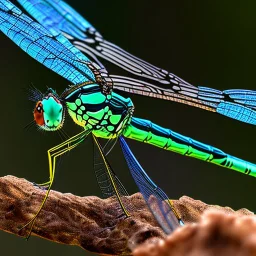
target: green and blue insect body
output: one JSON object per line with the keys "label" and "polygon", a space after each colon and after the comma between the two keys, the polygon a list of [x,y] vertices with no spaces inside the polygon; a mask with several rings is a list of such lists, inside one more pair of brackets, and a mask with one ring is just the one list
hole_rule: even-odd
{"label": "green and blue insect body", "polygon": [[228,154],[217,148],[198,141],[188,137],[180,134],[171,130],[160,126],[151,122],[151,121],[133,117],[129,125],[126,126],[123,135],[128,138],[137,140],[141,142],[148,143],[154,146],[177,153],[187,156],[195,158],[227,168],[247,174],[256,177],[256,165],[247,161],[237,158]]}
{"label": "green and blue insect body", "polygon": [[101,92],[100,87],[96,84],[89,84],[84,85],[71,87],[71,93],[68,89],[64,94],[66,95],[63,99],[66,105],[69,114],[75,123],[81,126],[87,130],[91,130],[95,136],[107,139],[116,137],[123,132],[125,126],[130,123],[131,117],[134,108],[132,102],[130,98],[125,98],[118,94],[114,92],[110,93],[112,94],[105,95]]}
{"label": "green and blue insect body", "polygon": [[[44,119],[47,129],[50,129],[45,118],[53,115],[57,116],[58,120],[50,120],[51,123],[57,123],[61,127],[60,115],[62,111],[61,102],[64,102],[69,114],[75,123],[81,126],[86,130],[91,131],[96,137],[100,137],[106,139],[115,138],[119,135],[145,143],[149,144],[187,156],[199,159],[205,161],[227,168],[241,172],[252,176],[256,176],[256,165],[230,155],[215,147],[211,146],[157,125],[148,120],[132,117],[134,107],[130,98],[125,98],[118,94],[113,92],[107,95],[103,94],[100,88],[97,84],[83,84],[81,85],[75,85],[66,90],[63,94],[60,99],[56,99],[56,104],[53,97],[45,96],[40,104],[44,110]],[[35,112],[39,109],[37,105]],[[54,126],[53,129],[59,128]]]}
{"label": "green and blue insect body", "polygon": [[146,143],[177,153],[205,161],[227,168],[241,172],[252,176],[256,176],[256,165],[230,155],[215,147],[208,145],[155,124],[148,120],[132,117],[134,107],[130,98],[125,98],[114,92],[108,95],[104,95],[97,84],[92,84],[88,85],[80,86],[64,97],[68,111],[74,122],[88,130],[91,130],[95,136],[107,139],[114,138],[119,135]]}

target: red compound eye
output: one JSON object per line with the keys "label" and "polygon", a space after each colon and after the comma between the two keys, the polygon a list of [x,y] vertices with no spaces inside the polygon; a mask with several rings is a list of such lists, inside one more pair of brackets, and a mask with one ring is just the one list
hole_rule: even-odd
{"label": "red compound eye", "polygon": [[45,124],[43,114],[43,106],[41,101],[38,101],[35,108],[33,113],[34,115],[34,119],[37,124],[41,126]]}

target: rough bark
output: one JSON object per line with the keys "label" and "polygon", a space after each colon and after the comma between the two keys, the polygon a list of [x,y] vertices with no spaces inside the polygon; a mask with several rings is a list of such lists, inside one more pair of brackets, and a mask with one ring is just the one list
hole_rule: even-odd
{"label": "rough bark", "polygon": [[[148,209],[142,197],[139,193],[133,195],[124,199],[130,209],[131,217],[125,218],[115,198],[101,199],[94,196],[81,197],[70,194],[65,194],[55,191],[51,191],[45,206],[36,220],[32,234],[55,242],[76,245],[95,253],[107,255],[130,255],[132,250],[140,244],[151,238],[162,239],[166,237]],[[18,230],[31,219],[39,207],[46,192],[26,180],[10,176],[0,177],[0,229],[21,236],[26,236],[29,228]],[[228,207],[212,206],[185,196],[173,201],[177,210],[181,215],[185,223],[197,222],[202,214],[205,210],[214,208],[225,213],[235,213],[232,209]],[[242,209],[236,212],[237,215],[253,215],[253,213],[245,209]]]}

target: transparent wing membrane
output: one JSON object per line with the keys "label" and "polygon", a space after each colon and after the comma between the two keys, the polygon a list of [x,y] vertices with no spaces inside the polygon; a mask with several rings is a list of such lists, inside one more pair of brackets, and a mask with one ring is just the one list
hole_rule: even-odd
{"label": "transparent wing membrane", "polygon": [[[94,169],[97,181],[102,193],[103,197],[107,198],[116,194],[114,187],[114,186],[117,188],[118,192],[121,196],[129,196],[129,195],[125,188],[113,170],[111,166],[106,157],[106,154],[104,153],[104,156],[106,163],[104,162],[103,157],[95,141],[94,142]],[[98,142],[100,147],[103,153],[104,151],[104,146],[100,145],[99,141],[95,138]]]}
{"label": "transparent wing membrane", "polygon": [[94,147],[94,169],[97,181],[101,191],[104,198],[109,198],[107,197],[115,196],[119,203],[121,209],[125,216],[130,216],[129,212],[134,211],[134,207],[129,200],[125,197],[130,196],[122,183],[113,170],[104,152],[104,146],[101,145],[97,138],[93,135]]}
{"label": "transparent wing membrane", "polygon": [[143,196],[146,202],[154,216],[165,232],[169,234],[178,227],[184,224],[180,218],[171,204],[169,199],[162,189],[157,186],[149,177],[146,173],[133,154],[125,140],[121,135],[119,139],[120,144],[126,161],[132,176],[135,182]]}

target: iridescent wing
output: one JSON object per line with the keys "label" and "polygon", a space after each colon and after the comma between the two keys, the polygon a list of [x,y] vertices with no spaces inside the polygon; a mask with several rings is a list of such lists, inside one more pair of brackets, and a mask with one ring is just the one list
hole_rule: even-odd
{"label": "iridescent wing", "polygon": [[107,159],[104,149],[95,136],[94,138],[94,168],[95,174],[97,181],[103,196],[103,198],[108,198],[118,193],[122,196],[129,196],[129,195],[123,184],[122,184],[120,180],[117,176]]}
{"label": "iridescent wing", "polygon": [[137,160],[130,149],[124,138],[120,135],[119,140],[120,144],[126,161],[132,176],[136,184],[143,196],[148,206],[162,228],[166,233],[166,234],[170,234],[172,232],[177,228],[184,225],[183,221],[182,221],[171,204],[169,199],[165,192],[160,188],[151,180]]}
{"label": "iridescent wing", "polygon": [[221,91],[205,87],[197,87],[190,84],[182,79],[171,73],[148,63],[130,54],[119,47],[105,40],[95,28],[71,7],[63,1],[59,0],[17,0],[29,13],[49,30],[53,28],[61,30],[64,34],[74,45],[97,63],[102,69],[103,67],[99,59],[104,59],[140,77],[140,79],[136,79],[112,75],[109,75],[113,83],[115,89],[141,95],[163,99],[182,103],[201,108],[209,111],[216,112],[225,116],[244,122],[256,125],[256,92],[249,90],[241,90],[237,89]]}
{"label": "iridescent wing", "polygon": [[116,198],[118,202],[122,212],[126,217],[130,216],[128,211],[134,211],[134,207],[126,196],[130,196],[122,183],[113,170],[109,162],[105,153],[104,147],[100,144],[99,140],[93,135],[94,147],[94,169],[97,181],[101,191],[104,198],[108,198],[112,196]]}
{"label": "iridescent wing", "polygon": [[[47,29],[51,32],[62,31],[68,39],[78,38],[82,40],[86,40],[89,44],[91,40],[87,40],[85,35],[83,31],[86,30],[91,31],[92,34],[96,31],[89,22],[88,22],[71,7],[63,1],[49,1],[33,0],[29,1],[25,0],[18,0],[18,1],[28,13]],[[95,54],[90,51],[86,51],[84,48],[82,51],[99,65],[101,69],[105,69],[103,65],[97,58]],[[74,37],[69,36],[73,35]]]}
{"label": "iridescent wing", "polygon": [[75,47],[61,34],[53,28],[51,29],[51,33],[48,31],[41,25],[34,21],[24,14],[17,7],[7,0],[1,0],[0,5],[0,29],[5,34],[23,50],[36,60],[65,78],[74,84],[78,84],[90,81],[91,82],[95,82],[95,76],[88,66],[90,63],[89,59],[85,56]]}

